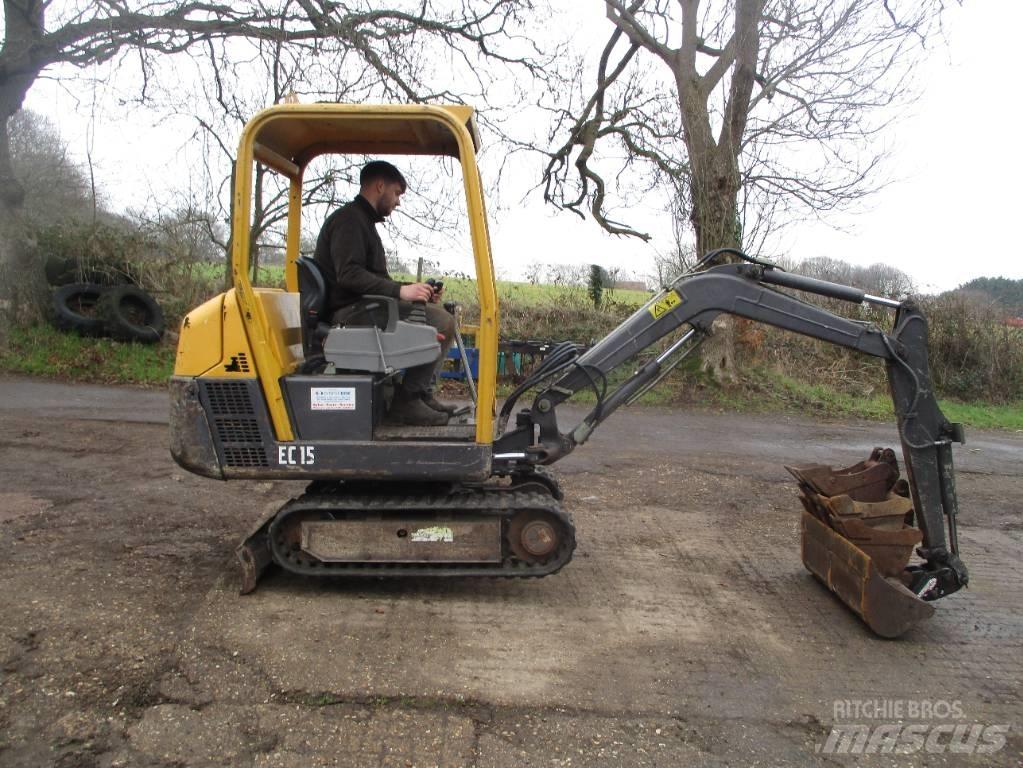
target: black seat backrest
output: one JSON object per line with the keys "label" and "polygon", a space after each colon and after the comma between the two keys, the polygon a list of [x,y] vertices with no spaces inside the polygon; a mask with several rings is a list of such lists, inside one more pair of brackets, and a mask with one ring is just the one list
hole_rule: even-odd
{"label": "black seat backrest", "polygon": [[300,257],[296,261],[301,310],[304,324],[308,323],[314,325],[319,322],[327,300],[327,284],[319,265],[312,259],[308,257]]}
{"label": "black seat backrest", "polygon": [[327,283],[319,265],[310,257],[299,257],[296,262],[299,291],[302,341],[304,354],[307,360],[316,356],[322,356],[323,339],[329,326],[330,318],[324,316],[328,300]]}

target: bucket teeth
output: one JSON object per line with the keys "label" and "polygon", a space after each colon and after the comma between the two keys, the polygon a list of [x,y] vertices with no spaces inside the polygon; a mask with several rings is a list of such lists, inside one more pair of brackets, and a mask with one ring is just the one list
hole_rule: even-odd
{"label": "bucket teeth", "polygon": [[906,588],[912,579],[907,567],[914,550],[922,541],[922,532],[913,526],[914,512],[906,481],[900,480],[897,461],[892,449],[875,448],[867,459],[839,470],[819,463],[784,467],[799,483],[799,497],[805,511],[801,527],[802,557],[805,566],[878,634],[885,637],[895,637],[932,615],[934,608]]}

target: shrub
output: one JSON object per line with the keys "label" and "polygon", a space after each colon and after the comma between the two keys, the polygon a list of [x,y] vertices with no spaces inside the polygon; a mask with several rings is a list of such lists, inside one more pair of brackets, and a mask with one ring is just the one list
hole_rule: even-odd
{"label": "shrub", "polygon": [[215,252],[195,234],[194,227],[182,225],[182,215],[159,222],[134,222],[124,219],[101,222],[66,221],[39,230],[36,237],[38,258],[45,264],[51,282],[133,283],[151,293],[161,305],[169,325],[175,325],[186,312],[223,289],[225,263],[210,262]]}
{"label": "shrub", "polygon": [[926,301],[925,308],[929,322],[929,345],[932,373],[936,391],[965,400],[984,399],[995,403],[1023,399],[1023,330],[1005,324],[1004,311],[986,297],[964,291],[957,291]]}

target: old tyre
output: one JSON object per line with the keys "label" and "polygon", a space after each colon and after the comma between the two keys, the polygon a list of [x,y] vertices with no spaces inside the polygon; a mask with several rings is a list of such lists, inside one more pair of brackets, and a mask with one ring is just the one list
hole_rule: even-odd
{"label": "old tyre", "polygon": [[162,310],[153,297],[145,291],[133,285],[117,285],[105,289],[97,306],[97,314],[102,320],[106,334],[117,340],[124,341],[136,341],[144,343],[157,343],[166,329]]}
{"label": "old tyre", "polygon": [[104,334],[105,325],[98,311],[98,303],[107,289],[103,286],[90,283],[75,283],[60,287],[53,294],[54,321],[57,327],[65,331],[73,331],[85,336],[99,336]]}
{"label": "old tyre", "polygon": [[76,259],[61,257],[50,255],[46,259],[44,268],[48,284],[52,286],[63,286],[77,283],[81,279]]}

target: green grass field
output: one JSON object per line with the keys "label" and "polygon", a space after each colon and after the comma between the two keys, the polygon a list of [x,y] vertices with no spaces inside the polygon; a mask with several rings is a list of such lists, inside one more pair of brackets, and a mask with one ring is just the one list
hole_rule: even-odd
{"label": "green grass field", "polygon": [[[892,405],[885,394],[866,397],[845,392],[830,384],[811,383],[760,368],[742,372],[738,384],[721,386],[687,363],[639,401],[644,404],[665,406],[688,405],[726,410],[785,411],[816,414],[827,417],[851,417],[892,420]],[[176,350],[172,342],[155,345],[129,344],[62,333],[47,325],[12,330],[7,351],[0,352],[0,371],[75,381],[163,386],[173,369]],[[601,337],[650,296],[643,291],[617,291],[610,293],[608,307],[594,310],[583,287],[498,282],[503,334],[509,338],[569,338],[585,341]],[[1023,403],[962,403],[942,398],[941,405],[949,419],[976,427],[1023,430]],[[446,298],[465,304],[470,322],[477,299],[474,281],[445,277]],[[283,287],[283,267],[271,267],[261,271],[260,285]],[[219,285],[223,266],[207,265],[209,282]],[[583,391],[574,398],[580,402],[594,402],[593,393]],[[512,386],[502,382],[499,390],[506,395]]]}
{"label": "green grass field", "polygon": [[[776,402],[779,407],[830,416],[843,416],[882,420],[894,420],[893,404],[887,393],[870,396],[858,396],[839,391],[825,385],[802,382],[782,375],[759,371],[759,375],[766,377],[767,382],[761,394],[766,397],[768,402]],[[1023,402],[1001,404],[983,403],[963,403],[952,399],[939,397],[939,406],[950,421],[963,423],[977,428],[993,428],[1023,431]]]}
{"label": "green grass field", "polygon": [[[575,285],[532,284],[527,282],[497,281],[498,299],[502,302],[509,301],[533,304],[555,303],[566,298],[588,300],[585,286]],[[441,275],[426,275],[442,280],[445,287],[445,300],[456,301],[469,306],[478,304],[477,286],[474,280]],[[640,306],[652,295],[645,291],[605,289],[605,298],[610,301],[631,306]],[[259,269],[258,286],[284,288],[284,267],[272,266]],[[223,273],[223,265],[204,265],[204,269],[210,270],[211,275],[219,278]],[[392,276],[397,280],[410,282],[414,280],[414,275],[397,273]]]}
{"label": "green grass field", "polygon": [[64,333],[46,325],[12,330],[9,339],[9,348],[6,352],[0,351],[0,371],[83,382],[163,386],[172,372],[176,350],[174,346],[168,343],[149,345],[119,342],[104,338],[85,338],[73,333]]}

